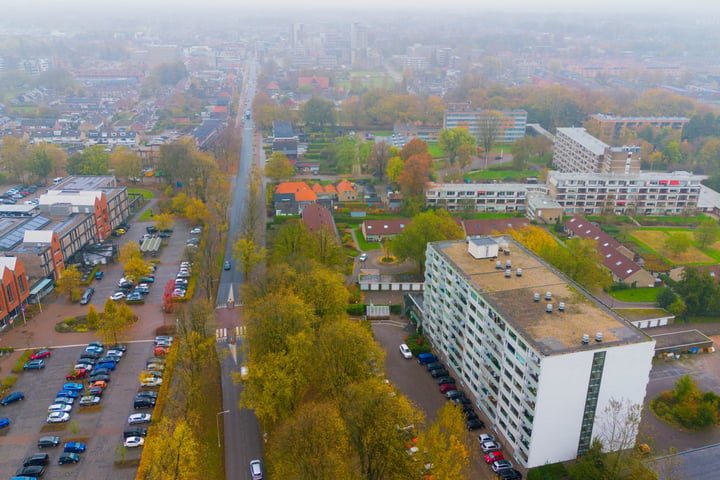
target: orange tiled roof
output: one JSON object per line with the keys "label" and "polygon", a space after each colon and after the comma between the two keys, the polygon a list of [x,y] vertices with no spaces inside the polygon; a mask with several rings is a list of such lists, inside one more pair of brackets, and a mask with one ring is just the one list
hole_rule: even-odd
{"label": "orange tiled roof", "polygon": [[338,183],[336,187],[338,192],[352,190],[354,190],[352,185],[348,180],[344,179]]}
{"label": "orange tiled roof", "polygon": [[324,191],[323,186],[317,183],[312,185],[312,190],[317,193],[323,193]]}
{"label": "orange tiled roof", "polygon": [[302,190],[310,190],[310,187],[304,182],[284,182],[279,184],[276,188],[275,193],[281,194],[284,193],[295,193]]}
{"label": "orange tiled roof", "polygon": [[326,184],[328,185],[325,185],[325,192],[332,192],[336,193],[337,191],[334,185],[330,184]]}

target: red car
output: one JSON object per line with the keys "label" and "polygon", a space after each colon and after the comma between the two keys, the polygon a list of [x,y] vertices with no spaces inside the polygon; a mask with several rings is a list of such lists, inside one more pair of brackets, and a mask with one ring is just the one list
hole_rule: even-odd
{"label": "red car", "polygon": [[486,463],[490,464],[493,462],[497,461],[504,460],[504,458],[503,454],[499,451],[492,451],[485,454],[484,458]]}
{"label": "red car", "polygon": [[33,360],[38,359],[42,359],[50,356],[51,354],[50,350],[46,349],[42,349],[37,351],[31,355],[31,359]]}
{"label": "red car", "polygon": [[442,393],[446,393],[447,391],[454,390],[456,389],[456,385],[452,384],[443,384],[439,386],[441,394]]}
{"label": "red car", "polygon": [[169,352],[169,348],[167,347],[163,347],[159,346],[154,348],[154,355],[159,356],[165,355]]}
{"label": "red car", "polygon": [[79,370],[75,370],[71,373],[66,375],[66,381],[75,380],[77,380],[87,378],[89,372],[85,369],[77,369]]}

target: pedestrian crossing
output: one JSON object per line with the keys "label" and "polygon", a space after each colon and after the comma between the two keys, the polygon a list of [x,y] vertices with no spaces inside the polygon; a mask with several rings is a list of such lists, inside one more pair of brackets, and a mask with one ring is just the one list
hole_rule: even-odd
{"label": "pedestrian crossing", "polygon": [[245,336],[246,332],[246,328],[243,324],[242,326],[238,326],[229,328],[216,328],[215,337],[217,343],[226,343],[228,342],[233,343],[239,338]]}

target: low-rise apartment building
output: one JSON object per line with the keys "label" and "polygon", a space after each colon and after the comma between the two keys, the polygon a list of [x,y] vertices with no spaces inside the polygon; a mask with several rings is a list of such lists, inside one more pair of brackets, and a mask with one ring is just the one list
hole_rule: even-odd
{"label": "low-rise apartment building", "polygon": [[490,419],[490,428],[501,434],[517,462],[528,468],[573,459],[587,451],[594,437],[604,435],[602,413],[613,399],[641,405],[645,398],[655,341],[587,294],[578,286],[508,237],[475,237],[467,240],[428,243],[421,325],[436,352],[477,406]]}
{"label": "low-rise apartment building", "polygon": [[482,138],[482,133],[485,128],[484,125],[488,122],[492,123],[495,131],[495,143],[513,143],[525,135],[527,120],[527,112],[523,110],[498,110],[502,117],[497,125],[492,113],[497,111],[474,108],[470,102],[463,103],[451,103],[445,111],[444,116],[443,129],[464,128],[479,140]]}
{"label": "low-rise apartment building", "polygon": [[449,184],[427,183],[425,190],[426,206],[446,209],[450,212],[503,212],[526,211],[526,198],[528,191],[546,191],[545,186],[541,185],[514,183],[481,183],[459,184]]}

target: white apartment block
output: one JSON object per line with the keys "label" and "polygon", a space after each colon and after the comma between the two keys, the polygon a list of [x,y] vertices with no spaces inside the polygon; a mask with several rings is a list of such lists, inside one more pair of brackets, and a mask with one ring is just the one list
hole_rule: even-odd
{"label": "white apartment block", "polygon": [[510,447],[517,462],[527,467],[574,459],[587,450],[593,438],[602,435],[599,417],[611,399],[640,404],[644,401],[655,344],[654,340],[585,294],[580,288],[508,237],[478,237],[463,241],[428,243],[422,327],[438,354],[491,423],[490,427],[504,437],[506,447]]}
{"label": "white apartment block", "polygon": [[526,197],[528,192],[547,193],[546,185],[513,183],[495,183],[445,184],[428,183],[425,189],[426,206],[446,209],[450,212],[474,211],[479,212],[504,212],[525,211],[526,205]]}
{"label": "white apartment block", "polygon": [[553,166],[561,172],[576,173],[638,173],[640,169],[640,147],[633,146],[611,147],[588,133],[584,128],[558,128],[554,140]]}
{"label": "white apartment block", "polygon": [[682,171],[670,172],[644,172],[632,174],[568,173],[550,171],[547,178],[548,194],[562,206],[566,215],[599,215],[605,212],[613,212],[619,215],[627,214],[650,215],[676,215],[694,212],[697,208],[701,187],[700,182],[707,177]]}

